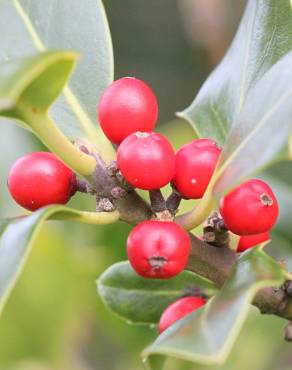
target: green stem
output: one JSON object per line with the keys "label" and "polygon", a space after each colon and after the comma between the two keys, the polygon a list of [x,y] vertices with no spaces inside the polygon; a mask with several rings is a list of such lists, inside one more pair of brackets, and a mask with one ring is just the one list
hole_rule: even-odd
{"label": "green stem", "polygon": [[44,144],[62,160],[75,172],[83,176],[90,176],[94,171],[96,167],[96,162],[94,158],[82,152],[72,144],[56,125],[54,121],[49,117],[47,113],[41,112],[39,113],[34,111],[26,106],[19,103],[18,108],[18,112],[23,121],[28,125]]}
{"label": "green stem", "polygon": [[191,211],[176,217],[175,221],[179,224],[185,229],[187,230],[191,230],[195,228],[204,222],[207,218],[216,205],[216,200],[213,196],[211,187],[210,190],[207,190],[204,196],[199,203],[197,207],[196,207]]}
{"label": "green stem", "polygon": [[[74,209],[70,209],[71,212],[72,210],[72,215],[68,217],[68,211],[65,211],[65,219],[68,220],[90,224],[102,225],[109,224],[113,223],[119,220],[120,215],[118,211],[106,212],[96,212],[78,211],[74,214],[75,210]],[[51,219],[60,220],[64,219],[64,217],[61,212],[60,212],[55,215],[52,216]]]}

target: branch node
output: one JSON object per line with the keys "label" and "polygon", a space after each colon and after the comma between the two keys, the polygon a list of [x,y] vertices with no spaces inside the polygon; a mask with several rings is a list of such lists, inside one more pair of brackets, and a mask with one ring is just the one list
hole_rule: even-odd
{"label": "branch node", "polygon": [[167,210],[166,210],[159,212],[155,212],[155,213],[152,218],[152,219],[160,221],[173,221],[173,215]]}
{"label": "branch node", "polygon": [[218,212],[214,211],[213,211],[207,219],[206,221],[203,225],[203,240],[209,244],[216,247],[226,247],[229,243],[230,240],[228,231],[221,216]]}
{"label": "branch node", "polygon": [[111,212],[115,210],[115,206],[114,205],[110,200],[111,199],[105,198],[97,198],[96,209],[97,212]]}
{"label": "branch node", "polygon": [[109,176],[112,177],[116,177],[118,170],[119,172],[117,165],[117,161],[115,160],[111,162],[106,166],[106,171]]}
{"label": "branch node", "polygon": [[119,199],[125,197],[127,194],[126,190],[125,190],[122,188],[118,186],[116,187],[115,187],[111,190],[111,194],[114,199]]}

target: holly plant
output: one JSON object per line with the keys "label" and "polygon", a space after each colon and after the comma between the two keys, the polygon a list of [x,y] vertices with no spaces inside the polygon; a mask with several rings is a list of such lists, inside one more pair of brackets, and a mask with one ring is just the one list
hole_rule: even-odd
{"label": "holly plant", "polygon": [[[249,0],[237,33],[225,57],[203,85],[191,105],[177,115],[189,122],[194,130],[193,139],[175,153],[167,138],[155,132],[158,110],[155,94],[147,83],[134,77],[126,77],[113,81],[113,57],[109,29],[101,1],[47,1],[1,0],[0,5],[1,17],[14,19],[1,30],[0,64],[0,114],[3,119],[17,123],[37,136],[49,151],[30,153],[18,159],[9,171],[7,182],[10,194],[19,205],[32,212],[18,218],[2,220],[0,255],[0,306],[2,310],[21,272],[42,223],[49,219],[70,220],[98,225],[124,221],[133,226],[126,244],[128,261],[116,263],[105,271],[97,281],[98,292],[107,307],[121,318],[133,324],[157,324],[157,339],[142,352],[142,358],[148,369],[162,369],[165,357],[169,356],[204,364],[222,364],[226,359],[252,305],[258,307],[259,313],[277,315],[287,322],[285,338],[292,341],[292,283],[288,266],[270,257],[264,250],[284,202],[278,201],[270,184],[257,177],[256,173],[278,160],[289,158],[289,136],[292,130],[292,6],[290,0]],[[71,209],[65,205],[76,192],[85,192],[96,206],[96,211]],[[187,214],[179,211],[181,199],[187,200],[193,207]],[[167,197],[160,189],[169,184],[171,189]],[[80,22],[87,27],[76,27]]]}

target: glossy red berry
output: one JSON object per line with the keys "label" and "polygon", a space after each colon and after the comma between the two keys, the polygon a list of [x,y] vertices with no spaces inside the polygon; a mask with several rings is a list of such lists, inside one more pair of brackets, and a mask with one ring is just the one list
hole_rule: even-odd
{"label": "glossy red berry", "polygon": [[263,233],[271,229],[275,223],[277,219],[279,211],[277,200],[270,186],[261,180],[252,179],[244,182],[238,186],[223,198],[221,199],[220,206],[220,212],[228,229],[238,235],[250,235]]}
{"label": "glossy red berry", "polygon": [[156,97],[148,85],[142,81],[138,79],[130,77],[124,77],[112,83],[104,92],[100,98],[98,108],[98,116],[101,127],[107,137],[113,142],[118,144],[130,134],[137,131],[152,131],[156,122],[158,114],[158,107]]}
{"label": "glossy red berry", "polygon": [[179,299],[167,307],[163,313],[160,319],[158,327],[159,329],[159,333],[161,333],[176,322],[178,320],[194,311],[203,306],[207,302],[203,298],[199,297],[186,297]]}
{"label": "glossy red berry", "polygon": [[199,140],[194,140],[190,143],[183,146],[176,154],[176,160],[175,175],[173,181],[174,185],[183,197],[193,199],[197,199],[202,198],[211,178],[217,163],[221,150],[217,145],[216,142],[210,139],[197,139]]}
{"label": "glossy red berry", "polygon": [[8,188],[12,196],[17,203],[28,210],[32,211],[51,204],[65,204],[73,194],[76,181],[75,174],[53,154],[48,152],[35,152],[26,155],[18,159],[11,168],[8,177]]}
{"label": "glossy red berry", "polygon": [[174,222],[164,222],[153,220],[149,220],[141,223],[134,228],[129,235],[127,242],[127,250],[129,261],[136,272],[140,275],[147,278],[156,278],[165,279],[170,278],[180,273],[185,267],[189,257],[190,251],[190,240],[187,232]]}
{"label": "glossy red berry", "polygon": [[237,252],[241,253],[248,249],[258,245],[270,239],[270,234],[268,230],[267,232],[266,232],[259,234],[242,236],[240,237],[237,248]]}
{"label": "glossy red berry", "polygon": [[175,166],[175,155],[172,146],[162,135],[151,132],[137,132],[128,136],[121,144],[118,149],[117,158],[118,167],[124,177],[132,186],[146,190],[152,190],[161,188],[170,182],[174,176]]}

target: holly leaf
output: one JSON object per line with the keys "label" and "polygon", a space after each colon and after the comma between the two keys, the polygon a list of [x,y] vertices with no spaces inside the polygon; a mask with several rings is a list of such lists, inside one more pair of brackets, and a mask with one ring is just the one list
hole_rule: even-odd
{"label": "holly leaf", "polygon": [[69,77],[72,72],[78,56],[75,52],[59,51],[51,51],[38,54],[31,57],[7,61],[0,64],[0,114],[9,118],[22,119],[21,110],[21,105],[23,105],[28,109],[32,109],[34,114],[39,111],[46,112],[61,92]]}
{"label": "holly leaf", "polygon": [[[225,361],[234,343],[247,316],[250,305],[257,291],[264,287],[273,286],[280,286],[284,280],[284,272],[281,267],[258,247],[256,247],[245,252],[240,258],[236,266],[224,285],[221,291],[202,308],[189,315],[186,316],[178,321],[159,336],[155,342],[143,351],[142,356],[145,362],[147,361],[149,369],[160,369],[161,367],[157,361],[157,355],[171,356],[197,363],[210,365],[221,364]],[[153,356],[155,361],[151,361]]]}
{"label": "holly leaf", "polygon": [[173,278],[168,280],[146,279],[136,274],[128,262],[121,262],[113,265],[104,272],[97,281],[98,292],[106,306],[120,317],[134,324],[156,324],[165,308],[170,304],[187,293],[198,289],[205,293],[212,294],[215,290],[214,284],[190,272],[185,271]]}
{"label": "holly leaf", "polygon": [[63,219],[76,221],[95,224],[104,224],[111,223],[117,220],[119,216],[118,212],[104,213],[85,212],[79,211],[62,206],[51,206],[39,210],[28,216],[16,219],[11,219],[1,220],[0,225],[0,232],[1,236],[0,241],[0,313],[1,313],[8,298],[19,277],[31,250],[37,235],[44,221],[48,219]]}
{"label": "holly leaf", "polygon": [[[252,88],[273,65],[284,55],[292,49],[292,13],[290,0],[249,0],[243,17],[235,37],[225,57],[203,85],[192,104],[178,115],[191,123],[200,137],[212,137],[220,144],[224,143],[237,115],[243,110],[244,103]],[[269,87],[269,92],[275,87]],[[257,107],[256,101],[253,107]]]}
{"label": "holly leaf", "polygon": [[101,92],[113,79],[113,56],[111,40],[108,24],[101,0],[73,0],[69,2],[65,0],[30,1],[22,0],[1,0],[0,5],[0,13],[3,20],[0,24],[1,45],[0,54],[0,61],[23,58],[48,49],[75,50],[81,54],[82,58],[64,92],[53,107],[51,111],[52,116],[64,133],[71,139],[82,137],[85,133],[95,141],[102,140],[103,136],[102,132],[96,132],[96,105]]}
{"label": "holly leaf", "polygon": [[[33,57],[10,61],[0,64],[0,115],[21,122],[22,126],[28,127],[32,132],[36,134],[48,148],[56,154],[69,166],[76,172],[84,176],[89,176],[94,172],[96,165],[94,158],[83,153],[70,142],[58,128],[48,115],[48,109],[60,93],[69,77],[75,64],[77,56],[75,52],[47,52],[41,53]],[[101,154],[110,154],[114,151],[110,145],[110,152],[105,149],[100,151]]]}
{"label": "holly leaf", "polygon": [[292,52],[290,52],[275,64],[258,82],[250,91],[242,110],[238,116],[223,149],[216,172],[214,176],[216,180],[214,188],[214,193],[219,196],[227,192],[234,185],[258,170],[272,160],[275,155],[280,152],[287,140],[292,127],[292,76],[291,72],[292,58]]}

